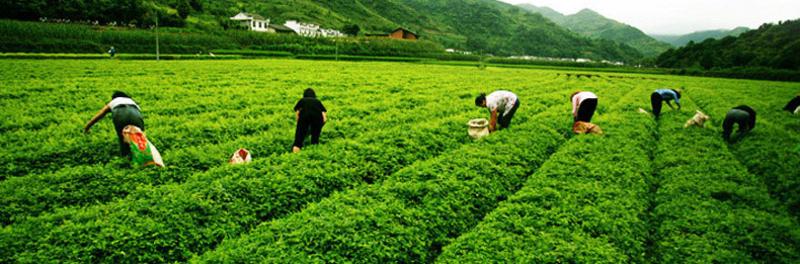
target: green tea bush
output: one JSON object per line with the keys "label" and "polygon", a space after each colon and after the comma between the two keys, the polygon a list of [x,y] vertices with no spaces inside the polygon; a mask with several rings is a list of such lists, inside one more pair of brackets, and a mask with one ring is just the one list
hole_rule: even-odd
{"label": "green tea bush", "polygon": [[[260,133],[255,136],[241,137],[231,142],[223,142],[230,139],[221,138],[221,142],[199,145],[189,144],[176,146],[168,144],[158,146],[176,148],[175,152],[166,152],[164,158],[180,166],[170,166],[170,170],[144,173],[129,170],[119,173],[119,165],[105,168],[108,173],[104,174],[99,172],[80,174],[80,169],[69,168],[55,173],[22,177],[0,183],[0,193],[4,194],[0,200],[7,205],[0,210],[0,219],[4,225],[15,221],[11,218],[22,219],[61,207],[107,202],[113,199],[123,197],[141,185],[158,185],[166,183],[180,183],[193,173],[208,170],[226,162],[227,155],[210,156],[205,153],[228,153],[242,146],[254,146],[249,148],[254,154],[265,156],[287,150],[294,132],[291,125],[278,115],[269,115],[270,119],[258,119],[253,122],[246,121],[242,126],[228,126],[206,127],[197,132],[196,127],[202,127],[211,117],[188,122],[161,132],[165,135],[173,135],[177,137],[160,138],[163,142],[186,142],[178,137],[188,134],[213,137],[229,131],[235,134],[253,134],[259,131],[277,130],[279,132]],[[425,101],[409,111],[387,111],[389,106],[401,103],[400,98],[394,97],[378,101],[370,101],[374,95],[366,93],[348,96],[347,100],[369,101],[358,105],[349,105],[336,109],[338,118],[332,127],[326,127],[326,140],[358,135],[365,131],[381,127],[401,124],[424,113],[436,111],[446,98]],[[373,119],[384,120],[381,122],[359,122],[364,111],[369,111]],[[350,93],[346,91],[328,91],[327,97]],[[425,96],[413,96],[405,99],[418,98],[425,98]],[[36,192],[44,188],[46,192]],[[212,115],[221,115],[218,111]],[[336,103],[336,99],[328,103]],[[41,159],[33,159],[34,163]],[[443,90],[436,93],[448,92]],[[80,186],[87,186],[83,190]]]}
{"label": "green tea bush", "polygon": [[[421,63],[374,62],[364,63],[280,59],[258,60],[109,60],[103,55],[58,55],[76,59],[0,59],[0,140],[4,148],[0,156],[0,263],[63,262],[324,262],[647,262],[651,263],[714,262],[798,263],[797,219],[790,216],[795,195],[799,119],[779,110],[800,88],[797,83],[734,80],[607,72],[609,68],[548,67],[521,65],[474,67],[477,62],[461,61],[452,66]],[[113,90],[126,90],[143,107],[148,136],[164,155],[167,168],[132,168],[125,159],[113,155],[118,151],[111,121],[103,120],[87,135],[81,133],[82,126],[109,98]],[[477,141],[468,140],[465,124],[468,119],[488,116],[487,110],[473,106],[476,94],[505,88],[520,95],[522,105],[510,129]],[[299,155],[289,153],[295,122],[292,107],[307,86],[314,88],[330,112],[320,145],[306,147]],[[232,53],[246,49],[252,57],[270,54],[250,47],[284,46],[292,52],[305,49],[328,52],[337,46],[343,58],[362,58],[365,54],[349,55],[344,50],[370,51],[363,44],[313,40],[281,40],[242,33],[238,38],[248,44],[227,48]],[[572,135],[568,95],[577,90],[595,91],[601,98],[594,121],[605,130],[606,136]],[[739,104],[749,104],[759,111],[758,127],[736,145],[722,143],[719,129],[725,110]],[[636,111],[649,108],[649,93],[658,87],[685,87],[682,111],[665,109],[660,122]],[[241,146],[253,151],[254,163],[241,166],[226,165],[229,155]],[[713,116],[705,128],[681,128],[697,108]],[[192,36],[197,32],[167,30],[171,43],[216,41]],[[96,43],[98,33],[66,28],[62,33]],[[112,37],[147,44],[148,37],[110,33]],[[376,56],[410,56],[403,47]]]}
{"label": "green tea bush", "polygon": [[[658,130],[660,136],[655,164],[657,169],[656,178],[658,188],[655,195],[655,206],[653,213],[654,242],[651,257],[655,263],[691,262],[784,263],[793,263],[800,260],[800,229],[795,221],[768,195],[766,187],[760,179],[751,175],[728,149],[718,131],[698,128],[683,129],[682,122],[692,116],[693,112],[686,111],[662,117]],[[684,107],[694,107],[686,94],[682,100]]]}
{"label": "green tea bush", "polygon": [[[517,190],[526,177],[533,172],[562,141],[559,133],[546,127],[569,124],[552,115],[563,115],[568,105],[564,103],[565,94],[551,94],[558,104],[527,119],[526,123],[512,126],[510,130],[426,162],[403,169],[379,185],[365,186],[322,201],[297,214],[262,225],[243,238],[224,243],[215,251],[199,259],[203,262],[273,262],[278,261],[301,262],[335,262],[355,260],[359,262],[432,262],[443,247],[460,234],[472,228],[484,215]],[[611,101],[626,91],[619,89],[601,89],[608,92],[607,100]],[[533,112],[522,110],[517,114],[525,116]]]}
{"label": "green tea bush", "polygon": [[[365,104],[354,104],[352,109],[345,108],[336,115],[370,116],[370,122],[381,126],[367,136],[331,143],[305,151],[299,155],[284,155],[258,161],[251,165],[238,167],[225,166],[192,176],[182,184],[169,184],[152,187],[143,186],[118,201],[82,208],[63,208],[4,228],[3,245],[11,250],[4,251],[3,260],[31,261],[54,258],[70,258],[100,261],[163,261],[184,259],[212,248],[223,238],[244,232],[261,222],[298,210],[307,203],[320,199],[334,192],[360,184],[381,181],[383,177],[417,160],[428,159],[467,140],[463,125],[474,106],[470,103],[475,93],[465,93],[463,83],[471,83],[486,76],[450,76],[448,70],[431,69],[426,75],[400,76],[388,75],[368,76],[375,81],[359,91],[383,99],[370,102],[381,106],[357,108]],[[560,87],[541,89],[555,80],[539,82],[527,89],[531,94],[541,91],[543,97],[531,101],[531,109],[543,109],[533,102],[543,105],[564,105]],[[273,71],[296,68],[290,64],[305,64],[309,62],[273,61]],[[452,103],[453,98],[444,95],[458,95],[465,100],[456,107],[441,107]],[[154,112],[186,111],[175,107],[154,106]],[[349,100],[348,96],[332,94],[322,100]],[[353,82],[359,79],[360,75],[348,75],[339,80]],[[353,120],[338,125],[348,127],[363,122]],[[432,87],[407,93],[409,87]],[[355,69],[373,68],[377,63],[355,67]],[[449,115],[446,119],[426,124],[423,120],[434,120]],[[558,97],[550,98],[547,92],[557,92]],[[392,67],[391,72],[412,66]],[[498,86],[513,80],[499,79]],[[54,247],[47,246],[63,243],[73,245]],[[525,78],[540,78],[545,75],[536,74]],[[386,104],[387,100],[399,100],[397,104]],[[249,64],[260,64],[265,62],[246,62],[243,69]],[[113,246],[99,241],[116,241]],[[176,61],[177,65],[195,65]],[[201,94],[193,96],[203,102]],[[103,218],[102,223],[89,220]],[[381,109],[387,112],[385,116],[380,115]],[[346,89],[357,89],[347,84]],[[84,253],[73,254],[75,249]],[[224,80],[236,81],[228,76]],[[520,115],[520,123],[526,118]],[[140,239],[145,233],[148,239]],[[267,78],[281,78],[277,75]]]}
{"label": "green tea bush", "polygon": [[555,131],[536,125],[536,117],[524,124],[519,124],[508,130],[450,152],[437,158],[400,170],[378,185],[372,185],[337,194],[288,217],[262,225],[240,240],[227,241],[213,252],[201,258],[201,262],[344,262],[356,260],[360,262],[431,262],[441,247],[454,236],[469,229],[487,212],[516,189],[528,174],[535,170],[563,140]]}
{"label": "green tea bush", "polygon": [[290,52],[272,51],[250,50],[228,50],[216,49],[211,51],[212,53],[222,55],[239,55],[249,57],[291,57],[294,55]]}
{"label": "green tea bush", "polygon": [[[12,218],[21,218],[37,215],[55,208],[104,202],[125,196],[139,186],[149,184],[158,185],[166,183],[182,183],[188,175],[210,169],[226,162],[227,155],[207,156],[206,152],[226,153],[238,146],[255,146],[248,149],[253,153],[267,155],[287,151],[293,132],[290,126],[277,125],[281,132],[266,133],[246,139],[240,138],[231,143],[209,144],[198,146],[186,146],[164,156],[168,160],[181,166],[173,166],[168,170],[147,170],[143,172],[122,170],[120,164],[99,167],[81,166],[60,170],[52,174],[29,175],[10,179],[0,183],[0,204],[9,205],[0,209],[0,223],[7,224],[14,222]],[[357,135],[362,131],[374,128],[375,123],[353,122],[362,118],[359,116],[341,116],[337,122],[352,122],[352,126],[327,128],[327,140],[339,139],[344,135]],[[360,104],[357,108],[364,107],[375,109],[373,116],[380,116],[381,112],[378,108],[378,104],[385,104],[396,101],[387,101]],[[243,134],[248,134],[271,129],[254,124],[246,127],[257,129]],[[178,130],[173,134],[182,135],[191,132]],[[280,120],[269,120],[268,124],[281,124]],[[210,130],[208,135],[214,135],[222,131]],[[425,105],[432,106],[437,101],[432,101]],[[355,99],[365,99],[370,98],[354,96]],[[402,120],[391,120],[385,124]]]}
{"label": "green tea bush", "polygon": [[299,59],[320,60],[331,60],[354,61],[381,61],[404,62],[418,62],[424,59],[423,58],[405,57],[387,57],[365,56],[339,55],[298,55],[294,57]]}
{"label": "green tea bush", "polygon": [[[159,261],[179,260],[213,245],[223,238],[216,230],[227,229],[226,234],[231,235],[246,230],[247,226],[296,210],[306,203],[323,197],[335,190],[364,181],[376,180],[402,166],[460,141],[464,137],[455,137],[447,132],[461,127],[462,116],[445,126],[436,126],[428,134],[421,128],[411,132],[401,127],[385,132],[381,131],[365,138],[362,143],[352,142],[324,146],[315,151],[304,152],[300,155],[287,156],[279,160],[267,160],[251,165],[261,169],[242,167],[226,167],[196,177],[183,185],[169,185],[131,194],[129,198],[118,203],[81,210],[59,212],[15,226],[15,233],[27,236],[37,234],[43,224],[62,217],[75,216],[73,227],[57,226],[48,237],[56,240],[47,242],[39,241],[40,246],[60,244],[59,239],[75,247],[48,247],[38,249],[51,253],[26,254],[22,249],[15,258],[31,260],[38,259],[68,258],[118,260]],[[136,239],[136,234],[154,234],[154,239],[164,241],[162,247],[175,247],[169,252],[156,251],[145,253],[153,242]],[[90,247],[80,245],[105,236],[115,237],[116,246],[108,248],[100,243]],[[86,213],[99,216],[104,214],[104,223],[82,222]],[[169,242],[182,237],[193,237],[189,244],[169,246]],[[73,229],[87,231],[76,237],[70,235]],[[126,251],[141,253],[130,258],[121,252]],[[110,228],[108,233],[97,230],[103,226]],[[129,218],[131,214],[143,214],[135,220]],[[84,251],[84,254],[74,254],[74,250]],[[190,223],[194,228],[182,228]],[[279,163],[284,167],[273,167]],[[414,140],[424,140],[425,144]],[[147,223],[160,223],[155,226]],[[397,136],[405,139],[398,141]]]}
{"label": "green tea bush", "polygon": [[[738,160],[747,167],[749,172],[759,177],[766,185],[771,195],[785,206],[794,217],[800,215],[800,171],[797,166],[800,162],[800,156],[794,146],[800,145],[800,136],[792,130],[792,126],[800,123],[792,114],[782,109],[785,104],[794,95],[789,92],[775,92],[765,95],[748,84],[745,88],[737,91],[711,91],[707,89],[692,89],[693,93],[698,93],[698,99],[694,100],[706,111],[716,114],[718,118],[713,122],[713,126],[721,135],[721,127],[724,116],[730,108],[746,103],[757,110],[757,127],[739,142],[727,146]],[[759,100],[768,95],[770,100]],[[725,94],[723,98],[715,94]]]}
{"label": "green tea bush", "polygon": [[448,263],[501,262],[530,263],[599,263],[644,262],[646,249],[649,182],[652,169],[650,154],[653,150],[655,124],[650,118],[635,112],[633,105],[642,105],[638,101],[647,95],[644,89],[634,89],[618,100],[599,94],[601,102],[613,101],[610,113],[595,118],[606,134],[602,136],[577,136],[565,144],[534,174],[529,177],[523,188],[485,217],[479,225],[444,248],[442,255],[437,258],[437,262]]}

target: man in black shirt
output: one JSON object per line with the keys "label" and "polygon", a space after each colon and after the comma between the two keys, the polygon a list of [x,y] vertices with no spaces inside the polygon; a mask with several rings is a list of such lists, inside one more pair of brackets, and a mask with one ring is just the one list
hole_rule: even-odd
{"label": "man in black shirt", "polygon": [[294,108],[296,114],[297,124],[294,142],[292,152],[298,153],[303,146],[303,142],[308,134],[311,133],[311,144],[318,144],[321,130],[327,119],[327,111],[319,99],[317,99],[313,89],[309,88],[304,91],[303,98],[298,101]]}
{"label": "man in black shirt", "polygon": [[[749,107],[745,105],[741,105],[733,108],[727,113],[725,119],[723,123],[723,137],[726,141],[730,142],[734,142],[740,139],[747,133],[754,128],[756,120],[756,111]],[[734,123],[738,125],[738,130],[736,138],[732,139],[731,136],[733,129]]]}

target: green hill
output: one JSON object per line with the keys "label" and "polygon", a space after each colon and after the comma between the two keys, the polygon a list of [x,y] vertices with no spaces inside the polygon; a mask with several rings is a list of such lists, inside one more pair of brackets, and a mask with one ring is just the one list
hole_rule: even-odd
{"label": "green hill", "polygon": [[[470,50],[486,50],[501,54],[520,54],[556,57],[586,58],[618,60],[629,60],[642,57],[637,51],[629,46],[603,40],[594,40],[579,36],[556,25],[539,15],[532,14],[514,6],[491,0],[446,0],[440,1],[408,0],[405,3],[417,10],[425,10],[434,15],[433,19],[453,29],[452,33],[464,36],[464,41],[460,46]],[[436,29],[428,29],[432,30],[447,31]]]}
{"label": "green hill", "polygon": [[655,34],[650,36],[656,39],[673,45],[677,47],[681,47],[684,46],[691,41],[696,43],[701,42],[705,40],[710,38],[717,39],[723,38],[729,36],[738,36],[743,33],[750,30],[749,28],[745,27],[738,27],[732,30],[723,30],[725,29],[715,30],[699,31],[692,33],[684,35],[659,35]]}
{"label": "green hill", "polygon": [[418,33],[424,38],[440,43],[449,48],[490,53],[498,55],[532,55],[553,57],[584,58],[630,61],[638,59],[642,56],[630,47],[608,41],[592,40],[573,34],[539,16],[532,15],[514,6],[493,0],[450,0],[428,1],[421,0],[343,1],[317,1],[297,0],[278,4],[273,2],[243,1],[222,0],[224,1],[208,1],[206,6],[214,6],[206,12],[222,20],[242,9],[272,18],[278,22],[294,19],[316,23],[328,28],[339,28],[353,24],[368,32],[383,32],[402,26]]}
{"label": "green hill", "polygon": [[522,4],[518,6],[532,12],[537,13],[566,28],[574,32],[582,34],[589,37],[603,39],[624,43],[640,51],[643,55],[651,57],[659,54],[672,47],[668,44],[657,40],[649,36],[638,29],[629,25],[607,18],[589,9],[584,9],[575,14],[569,15],[564,15],[548,7],[539,7],[528,4]]}
{"label": "green hill", "polygon": [[227,18],[241,11],[256,13],[271,19],[274,24],[292,19],[319,24],[325,28],[341,29],[349,25],[358,25],[362,32],[383,32],[402,26],[420,34],[421,38],[441,43],[444,47],[502,55],[529,55],[553,57],[602,59],[621,61],[635,61],[642,58],[642,54],[629,46],[606,40],[592,39],[575,34],[556,25],[541,16],[527,12],[518,7],[493,0],[439,0],[435,1],[415,0],[336,0],[324,1],[302,0],[269,1],[241,0],[159,0],[153,1],[133,0],[66,0],[55,2],[43,0],[5,2],[0,3],[0,17],[27,20],[36,20],[43,17],[106,22],[113,21],[136,24],[143,28],[149,26],[157,15],[162,26],[187,27],[211,32],[229,28],[231,23]]}
{"label": "green hill", "polygon": [[559,12],[551,8],[544,6],[539,7],[531,4],[520,4],[516,6],[535,13],[540,14],[546,18],[556,23],[557,24],[561,24],[565,20],[566,16]]}
{"label": "green hill", "polygon": [[708,39],[699,43],[691,43],[684,47],[674,50],[670,50],[659,56],[656,63],[661,67],[681,68],[700,67],[707,69],[721,69],[737,67],[763,67],[792,70],[800,70],[800,19],[772,24],[764,24],[756,30],[748,31],[737,37],[730,36],[720,39]]}

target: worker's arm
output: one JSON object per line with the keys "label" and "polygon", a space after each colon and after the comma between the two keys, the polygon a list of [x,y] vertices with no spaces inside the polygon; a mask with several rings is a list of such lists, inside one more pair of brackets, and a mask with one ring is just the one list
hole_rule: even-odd
{"label": "worker's arm", "polygon": [[85,126],[84,129],[84,133],[88,133],[92,126],[104,117],[111,110],[109,106],[105,105]]}
{"label": "worker's arm", "polygon": [[733,118],[728,117],[727,115],[723,122],[722,129],[723,127],[723,137],[726,141],[731,142],[731,135],[733,128],[733,122],[734,124]]}
{"label": "worker's arm", "polygon": [[498,114],[496,109],[493,109],[491,112],[490,122],[489,126],[489,130],[490,132],[494,132],[496,130],[496,126]]}
{"label": "worker's arm", "polygon": [[680,105],[679,101],[676,100],[677,109],[680,110],[681,110],[681,103]]}
{"label": "worker's arm", "polygon": [[667,105],[672,109],[675,109],[669,100],[666,100]]}
{"label": "worker's arm", "polygon": [[327,112],[322,112],[322,115],[323,123],[326,123],[327,121]]}
{"label": "worker's arm", "polygon": [[296,121],[299,122],[300,111],[298,109],[296,112]]}
{"label": "worker's arm", "polygon": [[572,113],[573,117],[577,117],[577,113],[578,109],[579,106],[576,106],[574,103],[572,106]]}
{"label": "worker's arm", "polygon": [[579,103],[575,95],[571,98],[572,108],[572,113],[574,117],[577,117],[577,112],[579,108]]}

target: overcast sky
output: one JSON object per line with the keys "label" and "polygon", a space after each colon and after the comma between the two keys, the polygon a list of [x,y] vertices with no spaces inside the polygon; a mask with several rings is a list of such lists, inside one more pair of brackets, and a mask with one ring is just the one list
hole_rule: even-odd
{"label": "overcast sky", "polygon": [[731,29],[741,25],[754,29],[764,23],[800,18],[800,0],[592,0],[500,0],[512,4],[528,3],[538,6],[546,6],[566,15],[573,14],[584,8],[589,8],[609,18],[634,26],[649,34],[685,34],[700,30],[719,29]]}

